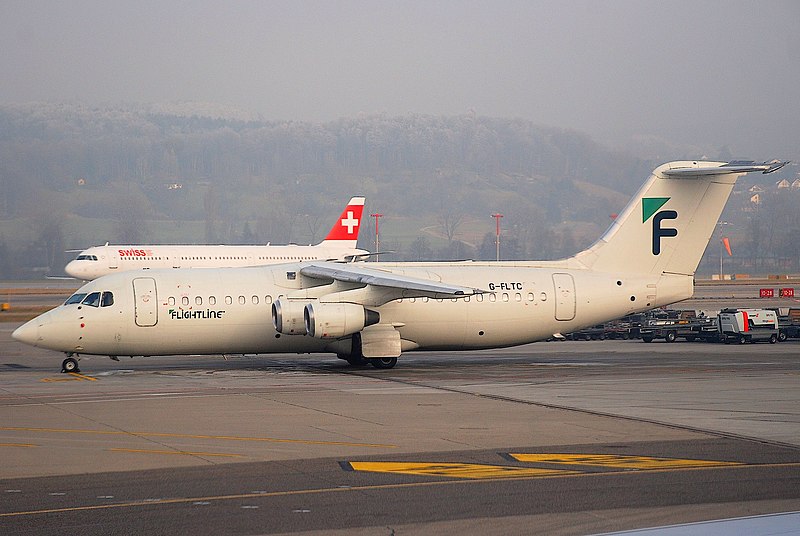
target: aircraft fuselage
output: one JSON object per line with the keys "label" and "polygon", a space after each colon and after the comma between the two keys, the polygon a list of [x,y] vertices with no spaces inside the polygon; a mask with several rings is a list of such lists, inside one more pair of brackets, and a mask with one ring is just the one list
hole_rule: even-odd
{"label": "aircraft fuselage", "polygon": [[[299,270],[305,263],[261,267],[217,269],[169,270],[113,274],[84,285],[77,293],[112,293],[113,305],[95,306],[77,303],[62,305],[23,326],[14,336],[41,347],[82,354],[123,355],[221,354],[341,352],[341,341],[278,333],[272,322],[272,302],[287,295],[301,302],[315,300],[314,296],[338,295],[335,282],[309,287]],[[527,266],[523,263],[458,263],[451,265],[416,263],[369,263],[370,268],[437,282],[442,281],[483,289],[485,293],[454,298],[404,297],[366,308],[379,312],[381,325],[391,326],[399,332],[403,351],[418,349],[462,350],[512,346],[541,340],[619,317],[691,297],[693,284],[691,276],[653,276],[603,273],[557,266]],[[298,292],[305,292],[310,298],[297,298]]]}

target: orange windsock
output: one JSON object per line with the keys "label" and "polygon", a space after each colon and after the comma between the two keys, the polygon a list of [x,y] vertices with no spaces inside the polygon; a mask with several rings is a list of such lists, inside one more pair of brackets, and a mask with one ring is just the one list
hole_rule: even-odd
{"label": "orange windsock", "polygon": [[732,250],[731,252],[730,242],[728,237],[722,237],[722,242],[729,256],[732,256]]}

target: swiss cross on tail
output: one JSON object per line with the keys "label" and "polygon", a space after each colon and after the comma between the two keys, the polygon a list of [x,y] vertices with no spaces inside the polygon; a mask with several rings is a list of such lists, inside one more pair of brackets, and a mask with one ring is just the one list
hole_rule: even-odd
{"label": "swiss cross on tail", "polygon": [[361,222],[365,199],[364,197],[352,197],[347,206],[331,229],[325,240],[328,241],[352,241],[354,245],[357,239]]}
{"label": "swiss cross on tail", "polygon": [[674,219],[678,218],[678,213],[674,210],[659,210],[669,201],[670,197],[656,197],[652,198],[642,198],[643,219],[642,220],[644,224],[651,216],[653,218],[652,229],[652,255],[659,255],[661,251],[661,237],[676,237],[678,233],[676,228],[664,227],[661,226],[663,220]]}

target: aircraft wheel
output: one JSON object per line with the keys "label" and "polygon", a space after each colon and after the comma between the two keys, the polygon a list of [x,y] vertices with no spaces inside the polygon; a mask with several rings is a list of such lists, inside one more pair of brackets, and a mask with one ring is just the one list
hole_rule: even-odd
{"label": "aircraft wheel", "polygon": [[74,358],[70,357],[65,359],[62,363],[62,372],[69,373],[73,372],[78,373],[80,372],[77,360]]}
{"label": "aircraft wheel", "polygon": [[666,333],[665,338],[666,342],[670,343],[675,342],[676,338],[676,334],[674,331],[670,331]]}
{"label": "aircraft wheel", "polygon": [[387,358],[375,358],[369,360],[373,367],[380,369],[391,369],[396,365],[397,361],[397,357],[389,357]]}

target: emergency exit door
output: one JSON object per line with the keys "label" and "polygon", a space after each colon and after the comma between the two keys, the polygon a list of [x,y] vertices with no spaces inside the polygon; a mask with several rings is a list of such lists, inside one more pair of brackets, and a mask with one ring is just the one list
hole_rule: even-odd
{"label": "emergency exit door", "polygon": [[552,276],[554,285],[555,301],[555,319],[561,321],[568,321],[575,319],[576,309],[575,285],[572,275],[565,273],[554,273]]}
{"label": "emergency exit door", "polygon": [[155,280],[152,278],[143,278],[134,278],[133,283],[135,306],[135,321],[137,326],[146,327],[154,326],[157,322],[157,297]]}

